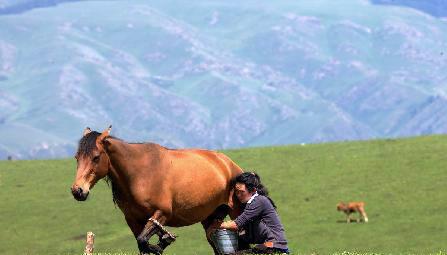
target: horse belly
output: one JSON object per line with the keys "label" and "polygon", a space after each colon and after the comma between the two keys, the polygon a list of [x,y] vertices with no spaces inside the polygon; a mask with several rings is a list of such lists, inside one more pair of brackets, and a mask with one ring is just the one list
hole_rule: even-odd
{"label": "horse belly", "polygon": [[227,162],[221,159],[219,155],[213,152],[199,151],[192,151],[188,152],[177,152],[177,159],[172,159],[169,171],[175,178],[172,183],[176,190],[172,193],[173,197],[172,204],[172,220],[168,223],[174,226],[187,226],[204,220],[214,212],[217,207],[223,204],[228,204],[230,193],[230,181],[233,177]]}
{"label": "horse belly", "polygon": [[227,202],[222,199],[216,199],[216,200],[201,204],[197,204],[196,206],[186,205],[177,207],[173,209],[172,217],[169,223],[176,226],[186,226],[194,224],[200,222],[204,220],[215,211],[216,208],[221,205]]}
{"label": "horse belly", "polygon": [[[180,227],[189,226],[197,223],[202,221],[208,217],[209,216],[199,215],[194,211],[190,211],[192,212],[175,213],[171,218],[166,224],[167,226],[174,227]],[[213,212],[212,211],[207,214],[209,215]]]}
{"label": "horse belly", "polygon": [[188,226],[202,221],[212,214],[218,206],[228,203],[229,191],[225,184],[219,183],[211,183],[209,181],[206,188],[202,190],[198,187],[190,189],[194,186],[191,186],[182,193],[175,196],[173,203],[171,224],[178,226]]}

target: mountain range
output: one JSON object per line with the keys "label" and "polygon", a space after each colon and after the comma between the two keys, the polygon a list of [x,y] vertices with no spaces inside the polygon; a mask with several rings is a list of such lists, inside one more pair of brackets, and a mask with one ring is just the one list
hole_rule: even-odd
{"label": "mountain range", "polygon": [[299,143],[309,143],[423,135],[447,132],[447,22],[446,15],[447,5],[442,1],[329,0],[307,1],[158,1],[72,1],[0,0],[0,158],[12,157],[21,159],[65,157],[73,155],[85,126],[100,131],[113,124],[113,135],[132,142],[151,141],[173,148],[196,147],[216,149]]}

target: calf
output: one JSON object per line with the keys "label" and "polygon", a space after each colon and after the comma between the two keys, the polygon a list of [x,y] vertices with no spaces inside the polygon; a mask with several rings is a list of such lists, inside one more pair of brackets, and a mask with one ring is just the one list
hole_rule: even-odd
{"label": "calf", "polygon": [[359,217],[357,220],[358,223],[361,219],[361,217],[363,217],[363,221],[366,222],[368,222],[368,218],[364,208],[365,203],[363,202],[351,202],[347,203],[341,202],[338,204],[337,205],[337,209],[338,211],[342,211],[346,214],[348,224],[351,220],[350,215],[353,213],[357,212],[359,213]]}

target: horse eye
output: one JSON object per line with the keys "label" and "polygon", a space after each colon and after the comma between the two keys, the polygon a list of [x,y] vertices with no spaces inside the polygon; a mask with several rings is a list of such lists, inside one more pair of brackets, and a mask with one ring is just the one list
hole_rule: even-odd
{"label": "horse eye", "polygon": [[100,158],[99,154],[98,156],[95,156],[92,161],[95,163],[98,163],[100,159]]}

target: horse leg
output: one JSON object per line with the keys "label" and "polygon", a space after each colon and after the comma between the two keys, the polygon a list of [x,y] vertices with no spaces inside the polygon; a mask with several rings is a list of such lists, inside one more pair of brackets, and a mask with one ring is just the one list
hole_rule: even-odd
{"label": "horse leg", "polygon": [[134,235],[135,238],[137,238],[139,234],[140,234],[143,229],[143,225],[140,224],[139,225],[137,221],[132,218],[128,217],[125,216],[125,219],[129,227]]}
{"label": "horse leg", "polygon": [[346,213],[347,219],[346,221],[348,222],[346,223],[350,223],[351,221],[350,213]]}
{"label": "horse leg", "polygon": [[[151,218],[149,218],[146,224],[140,234],[138,235],[137,240],[138,246],[141,254],[149,254],[151,253],[159,255],[163,253],[164,248],[165,248],[171,243],[175,240],[175,236],[169,233],[162,225],[166,222],[166,217],[162,215],[161,211],[157,211]],[[153,245],[148,242],[149,240],[156,233],[159,237],[159,245]]]}
{"label": "horse leg", "polygon": [[170,235],[170,233],[162,235],[159,236],[159,241],[157,245],[163,250],[168,246],[173,243],[176,239],[175,240],[175,235],[174,237]]}
{"label": "horse leg", "polygon": [[161,223],[156,220],[152,219],[148,219],[150,220],[155,224],[158,229],[157,235],[159,236],[159,241],[157,245],[163,250],[168,246],[173,243],[176,239],[176,236],[168,231]]}
{"label": "horse leg", "polygon": [[361,208],[359,211],[359,212],[363,218],[364,222],[367,223],[368,222],[368,218],[366,213],[364,209]]}
{"label": "horse leg", "polygon": [[155,245],[149,244],[149,240],[158,230],[154,224],[150,221],[148,221],[139,235],[138,234],[137,241],[138,247],[141,255],[151,254],[151,253],[159,255],[162,254],[163,251],[159,246]]}
{"label": "horse leg", "polygon": [[218,255],[219,253],[213,242],[210,239],[207,234],[208,232],[208,228],[217,220],[223,220],[226,216],[228,214],[229,208],[227,205],[219,205],[213,213],[204,220],[201,223],[205,231],[206,237],[208,242],[212,248],[214,252],[215,255]]}
{"label": "horse leg", "polygon": [[[205,235],[207,231],[207,230],[211,224],[212,224],[214,220],[212,220],[208,218],[200,223],[202,224],[202,225],[205,231]],[[219,255],[219,253],[213,242],[210,240],[208,236],[206,236],[207,240],[209,244],[212,248],[215,255]]]}
{"label": "horse leg", "polygon": [[[126,221],[128,225],[133,233],[137,241],[138,248],[140,252],[140,254],[149,254],[152,252],[150,247],[148,247],[153,245],[148,244],[148,242],[141,239],[140,235],[146,226],[128,218],[126,218]],[[153,234],[154,233],[150,234],[147,240],[149,240]]]}

